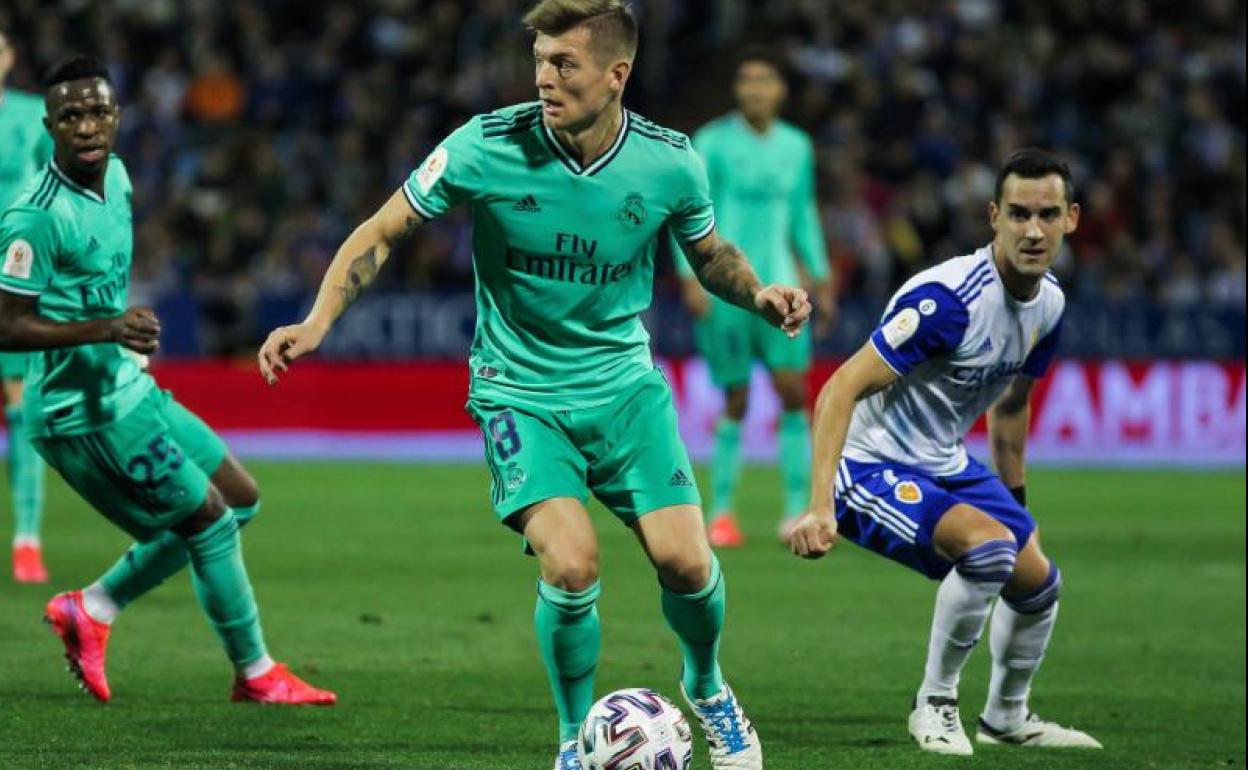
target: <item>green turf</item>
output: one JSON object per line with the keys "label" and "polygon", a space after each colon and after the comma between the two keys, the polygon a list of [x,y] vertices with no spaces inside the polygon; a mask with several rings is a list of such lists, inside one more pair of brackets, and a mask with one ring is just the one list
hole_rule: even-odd
{"label": "green turf", "polygon": [[[84,585],[106,567],[125,545],[123,537],[53,482],[46,536],[52,587],[0,585],[0,768],[249,768],[388,768],[454,770],[546,770],[551,765],[555,723],[531,630],[535,565],[488,511],[485,469],[468,467],[256,464],[266,506],[244,538],[272,652],[314,682],[337,689],[342,702],[334,709],[271,709],[226,703],[230,671],[182,576],[129,609],[114,628],[109,670],[115,701],[103,707],[77,692],[62,666],[56,642],[36,620],[52,591]],[[1044,526],[1045,543],[1067,576],[1061,619],[1032,703],[1043,715],[1090,730],[1108,746],[1103,754],[981,749],[970,761],[921,755],[909,742],[904,724],[921,670],[934,587],[917,576],[847,544],[820,563],[799,562],[772,542],[780,485],[774,471],[751,470],[744,481],[742,508],[751,543],[722,557],[729,584],[729,622],[723,655],[724,669],[764,737],[769,770],[936,768],[1197,768],[1245,766],[1245,503],[1243,474],[1034,471],[1028,491]],[[678,654],[661,617],[654,579],[631,536],[599,511],[602,547],[604,651],[598,690],[647,685],[675,697]],[[987,655],[981,650],[972,660],[962,685],[967,722],[979,711],[987,678]],[[709,767],[701,746],[693,767]]]}

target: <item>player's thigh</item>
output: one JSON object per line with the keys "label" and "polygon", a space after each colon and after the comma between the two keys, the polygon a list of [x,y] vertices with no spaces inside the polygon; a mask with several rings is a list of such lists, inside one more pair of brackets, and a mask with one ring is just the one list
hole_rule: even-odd
{"label": "player's thigh", "polygon": [[973,458],[969,458],[967,468],[957,476],[941,479],[941,485],[960,500],[982,512],[1009,530],[1021,553],[1036,531],[1036,523],[1030,512],[1016,501],[1008,489],[992,471]]}
{"label": "player's thigh", "polygon": [[538,502],[515,514],[516,527],[522,532],[529,547],[539,560],[543,580],[549,585],[569,591],[584,591],[598,579],[599,562],[597,538],[585,505],[578,499],[566,497],[555,497]]}
{"label": "player's thigh", "polygon": [[934,479],[904,466],[881,463],[861,463],[845,459],[838,468],[836,486],[836,505],[839,534],[863,547],[934,579],[942,579],[952,568],[952,562],[940,554],[934,545],[934,533],[942,517],[961,502],[938,485]]}
{"label": "player's thigh", "polygon": [[584,504],[588,498],[586,479],[587,462],[554,415],[516,406],[493,402],[470,401],[466,409],[483,433],[485,460],[491,476],[491,502],[498,519],[516,531],[524,533],[516,515],[535,504],[553,498],[570,498]]}
{"label": "player's thigh", "polygon": [[100,430],[82,435],[36,439],[36,449],[76,492],[101,513],[137,540],[144,541],[173,526],[200,508],[208,494],[210,482],[206,473],[189,459],[160,416],[160,408],[149,399],[141,403],[125,418]]}
{"label": "player's thigh", "polygon": [[761,317],[751,316],[751,345],[754,353],[772,373],[783,372],[804,373],[810,369],[812,357],[812,335],[809,327],[804,327],[795,338],[789,338],[785,333],[769,324]]}
{"label": "player's thigh", "polygon": [[693,593],[703,587],[710,576],[711,550],[706,537],[704,519],[700,507],[693,505],[675,505],[648,512],[633,523],[632,528],[651,562],[662,577],[664,584],[673,590],[684,593]]}
{"label": "player's thigh", "polygon": [[258,502],[259,493],[256,481],[230,452],[223,439],[197,415],[176,400],[169,391],[163,391],[161,395],[162,415],[169,425],[175,439],[186,452],[189,459],[208,474],[213,484],[221,493],[227,506],[234,508],[245,508],[253,506]]}
{"label": "player's thigh", "polygon": [[690,458],[679,432],[677,415],[668,382],[657,368],[632,384],[612,403],[583,415],[584,451],[590,461],[588,479],[593,493],[624,523],[631,526],[638,517],[662,508],[684,505],[700,506],[701,502]]}
{"label": "player's thigh", "polygon": [[753,358],[750,342],[750,316],[743,310],[730,305],[720,300],[713,299],[711,312],[706,318],[696,321],[694,327],[695,343],[706,364],[713,384],[722,389],[748,385]]}

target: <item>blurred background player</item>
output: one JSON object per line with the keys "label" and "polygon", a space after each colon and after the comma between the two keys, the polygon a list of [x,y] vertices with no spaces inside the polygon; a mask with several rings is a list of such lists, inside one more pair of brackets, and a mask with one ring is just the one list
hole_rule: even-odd
{"label": "blurred background player", "polygon": [[155,385],[132,353],[147,355],[157,350],[160,325],[150,308],[126,308],[133,245],[130,178],[123,162],[112,153],[121,113],[106,68],[94,59],[73,56],[53,68],[45,81],[48,130],[54,139],[54,158],[29,182],[0,219],[0,349],[36,351],[29,370],[31,387],[23,410],[36,449],[80,496],[137,541],[108,572],[84,590],[60,593],[47,603],[45,618],[64,645],[70,669],[88,692],[101,701],[111,699],[104,661],[112,623],[122,608],[190,563],[196,595],[236,669],[232,700],[291,704],[332,704],[336,695],[309,686],[268,656],[250,581],[242,557],[239,528],[258,508],[256,484],[206,425]]}
{"label": "blurred background player", "polygon": [[[764,283],[797,284],[801,281],[794,260],[795,252],[814,288],[814,306],[824,330],[835,314],[835,295],[815,198],[815,156],[812,141],[801,129],[778,117],[787,92],[782,61],[767,48],[751,47],[739,58],[733,87],[738,109],[703,126],[693,137],[693,145],[706,163],[717,223],[725,237],[741,247]],[[713,383],[724,390],[725,409],[714,430],[709,538],[713,547],[738,547],[745,540],[734,513],[742,456],[742,422],[747,410],[751,369],[757,360],[766,365],[782,406],[777,439],[784,498],[779,534],[786,543],[790,526],[807,507],[810,472],[810,442],[806,379],[811,363],[811,331],[805,330],[793,340],[754,315],[706,293],[685,260],[677,258],[685,305],[696,320],[695,344],[708,366]]]}
{"label": "blurred background player", "polygon": [[[14,579],[20,582],[38,583],[47,581],[49,577],[42,558],[41,537],[44,490],[44,463],[30,443],[22,416],[23,381],[27,357],[25,353],[0,352],[0,391],[8,433],[7,469],[14,523],[12,562]],[[44,107],[42,98],[6,87],[6,81],[15,64],[15,52],[12,41],[0,29],[0,212],[9,205],[36,171],[47,163],[52,153],[52,143],[43,123]]]}
{"label": "blurred background player", "polygon": [[342,312],[375,277],[395,241],[462,203],[471,206],[479,302],[468,408],[485,437],[495,511],[500,521],[520,533],[540,563],[535,628],[560,720],[556,770],[579,770],[575,737],[594,699],[593,686],[600,648],[598,540],[585,505],[591,492],[635,533],[659,575],[662,610],[683,651],[682,690],[706,734],[714,770],[762,770],[761,742],[720,671],[718,652],[726,605],[725,581],[707,542],[692,465],[679,434],[669,385],[653,363],[639,314],[651,304],[656,237],[669,229],[679,241],[705,287],[795,336],[811,311],[804,290],[760,282],[743,253],[717,233],[704,167],[686,138],[622,108],[622,98],[638,46],[636,19],[619,0],[542,0],[523,18],[534,39],[535,77],[539,100],[472,118],[438,146],[383,207],[345,241],[325,274],[316,303],[304,323],[274,330],[259,353],[260,368],[270,384],[296,358],[316,349]]}
{"label": "blurred background player", "polygon": [[[1046,651],[1057,613],[1062,573],[1042,552],[1036,524],[1026,507],[1024,457],[1033,384],[1046,373],[1057,348],[1066,297],[1049,270],[1066,237],[1076,229],[1080,213],[1066,164],[1051,153],[1027,148],[1011,155],[999,170],[988,214],[994,236],[992,244],[919,273],[897,290],[872,338],[825,384],[816,407],[812,507],[792,533],[793,553],[812,559],[824,556],[840,535],[941,582],[936,601],[925,674],[909,719],[909,732],[924,751],[964,755],[973,753],[957,708],[960,675],[991,614],[992,675],[986,706],[978,722],[977,742],[1038,747],[1102,748],[1090,735],[1040,719],[1027,708],[1030,685]],[[963,436],[986,410],[995,474],[967,453]]]}

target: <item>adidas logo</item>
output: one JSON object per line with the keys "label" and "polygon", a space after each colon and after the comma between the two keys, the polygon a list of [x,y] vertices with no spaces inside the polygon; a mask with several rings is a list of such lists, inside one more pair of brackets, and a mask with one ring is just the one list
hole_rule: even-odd
{"label": "adidas logo", "polygon": [[513,211],[529,213],[535,213],[543,211],[540,205],[532,194],[527,194],[513,205]]}
{"label": "adidas logo", "polygon": [[95,236],[91,236],[87,245],[86,250],[87,253],[93,252],[99,248],[101,244]]}
{"label": "adidas logo", "polygon": [[977,352],[981,354],[984,353],[993,351],[993,345],[990,337],[986,337],[984,341]]}
{"label": "adidas logo", "polygon": [[672,476],[669,482],[669,486],[674,487],[686,487],[693,486],[693,482],[687,474],[682,469],[677,469]]}

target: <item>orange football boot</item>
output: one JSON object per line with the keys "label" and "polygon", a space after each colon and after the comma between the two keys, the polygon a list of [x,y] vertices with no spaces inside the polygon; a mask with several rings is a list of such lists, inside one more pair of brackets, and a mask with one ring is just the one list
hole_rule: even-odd
{"label": "orange football boot", "polygon": [[745,539],[744,535],[740,529],[734,514],[730,513],[721,513],[713,518],[708,528],[708,539],[712,547],[719,548],[737,548],[743,546]]}
{"label": "orange football boot", "polygon": [[87,614],[83,605],[81,591],[72,591],[56,595],[46,605],[44,619],[65,646],[65,655],[69,670],[78,680],[81,687],[102,702],[108,702],[112,696],[105,673],[106,650],[111,627],[94,620]]}
{"label": "orange football boot", "polygon": [[33,544],[14,545],[12,553],[14,580],[21,583],[46,583],[49,579],[49,575],[42,558],[41,546]]}
{"label": "orange football boot", "polygon": [[304,705],[333,705],[337,699],[336,693],[316,688],[291,673],[285,664],[276,663],[266,674],[246,680],[241,675],[236,677],[231,698],[235,702],[256,702],[266,704]]}

